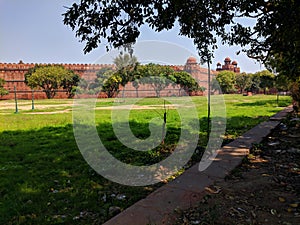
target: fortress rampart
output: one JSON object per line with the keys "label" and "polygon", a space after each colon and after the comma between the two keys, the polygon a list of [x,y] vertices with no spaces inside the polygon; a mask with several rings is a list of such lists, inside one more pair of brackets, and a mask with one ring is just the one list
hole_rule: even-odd
{"label": "fortress rampart", "polygon": [[[33,90],[25,84],[25,75],[29,69],[34,67],[37,64],[31,63],[24,63],[21,61],[18,63],[0,63],[0,78],[4,79],[6,82],[4,86],[9,92],[9,94],[2,97],[1,99],[13,99],[15,94],[14,88],[16,88],[16,94],[18,99],[31,99],[33,94],[35,99],[45,99],[46,97],[45,93],[41,90]],[[189,57],[187,60],[185,65],[170,65],[174,70],[179,71],[185,71],[191,74],[192,77],[198,82],[200,86],[205,87],[207,90],[208,85],[207,68],[201,68],[199,64],[197,63],[197,59],[193,57]],[[89,82],[93,82],[96,78],[96,74],[100,69],[110,67],[108,68],[113,68],[116,66],[112,64],[38,64],[41,65],[61,65],[68,69],[72,70],[80,76]],[[149,85],[142,85],[138,90],[142,96],[151,96],[155,93],[151,89]],[[136,90],[131,83],[126,86],[126,96],[131,97],[136,97]],[[162,91],[161,96],[179,95],[180,89],[178,93],[179,86],[176,90],[172,91],[168,90]],[[67,98],[66,92],[63,90],[59,90],[54,98]],[[217,71],[211,70],[211,80],[217,73]]]}
{"label": "fortress rampart", "polygon": [[[36,64],[30,63],[25,64],[21,62],[19,63],[0,63],[0,78],[4,79],[6,82],[4,86],[9,92],[9,95],[3,96],[2,99],[14,99],[14,87],[16,88],[17,98],[20,99],[32,99],[32,89],[25,84],[25,75],[29,69],[34,67]],[[88,81],[92,81],[96,78],[96,74],[100,69],[108,67],[113,67],[113,65],[105,64],[38,64],[39,65],[61,65],[68,69],[72,70],[81,77],[82,77]],[[34,90],[34,99],[42,99],[46,98],[45,93],[41,90]],[[57,94],[56,94],[55,98],[68,98],[64,90],[58,90]]]}

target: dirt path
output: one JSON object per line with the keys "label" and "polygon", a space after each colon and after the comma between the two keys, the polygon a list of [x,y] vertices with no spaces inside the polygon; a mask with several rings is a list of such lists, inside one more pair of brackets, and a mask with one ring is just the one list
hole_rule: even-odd
{"label": "dirt path", "polygon": [[298,118],[289,118],[273,131],[265,141],[252,149],[250,154],[243,164],[234,170],[230,176],[224,181],[217,183],[212,187],[207,189],[207,194],[198,207],[180,213],[177,224],[276,224],[295,225],[300,223],[300,122]]}
{"label": "dirt path", "polygon": [[[56,108],[68,107],[72,107],[73,105],[73,103],[63,104],[45,104],[35,103],[35,108],[39,109],[40,110],[44,110]],[[14,102],[1,102],[0,105],[0,110],[14,110],[15,108],[16,107]],[[18,109],[20,110],[27,111],[32,109],[32,103],[27,101],[28,102],[24,102],[20,101],[22,102],[18,102]]]}
{"label": "dirt path", "polygon": [[[43,110],[45,112],[24,112],[27,114],[49,114],[62,113],[69,112],[73,110],[74,102],[69,102],[71,103],[63,104],[35,104],[35,108],[39,110]],[[147,110],[156,109],[164,109],[164,106],[162,105],[116,105],[118,104],[111,106],[103,106],[97,107],[94,109],[99,110],[127,110],[131,109],[138,110],[144,110],[149,109]],[[18,103],[18,109],[21,111],[29,111],[33,108],[31,102],[22,102],[22,101]],[[15,103],[13,102],[1,102],[0,105],[0,110],[15,110]],[[169,109],[173,109],[180,108],[180,105],[176,105],[175,104],[171,105],[168,105],[167,108]],[[1,114],[7,114],[9,113],[5,112]],[[51,112],[47,112],[47,110],[51,110]],[[60,110],[63,108],[68,108],[66,109]]]}

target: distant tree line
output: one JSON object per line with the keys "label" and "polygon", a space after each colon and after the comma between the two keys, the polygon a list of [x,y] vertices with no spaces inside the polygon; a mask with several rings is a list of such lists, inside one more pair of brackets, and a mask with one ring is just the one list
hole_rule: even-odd
{"label": "distant tree line", "polygon": [[264,70],[254,73],[241,73],[237,74],[231,71],[223,71],[219,72],[212,82],[212,89],[216,92],[218,90],[225,94],[232,93],[236,93],[253,92],[255,93],[262,92],[267,95],[268,90],[273,88],[279,91],[288,91],[292,84],[287,78],[280,76],[276,76],[268,70]]}
{"label": "distant tree line", "polygon": [[[94,82],[90,84],[85,80],[71,70],[67,69],[60,65],[36,65],[25,74],[25,82],[31,89],[42,89],[45,93],[48,99],[54,98],[58,91],[63,89],[66,93],[68,98],[74,97],[75,93],[99,94],[101,92],[105,93],[110,98],[115,97],[123,88],[123,95],[125,85],[131,82],[136,91],[136,95],[138,98],[138,91],[141,85],[149,84],[155,92],[157,97],[160,97],[160,92],[170,85],[174,87],[177,85],[183,90],[188,93],[200,91],[204,91],[205,89],[199,86],[197,82],[193,79],[189,73],[182,71],[175,71],[170,67],[151,63],[146,65],[142,65],[138,62],[136,57],[129,54],[121,54],[114,59],[115,68],[109,67],[100,69],[97,73]],[[1,96],[8,93],[3,87],[4,81],[0,80],[0,94]]]}
{"label": "distant tree line", "polygon": [[[142,66],[138,61],[136,57],[126,53],[127,54],[121,54],[114,59],[115,68],[109,67],[100,69],[97,73],[94,81],[90,84],[85,80],[71,70],[69,70],[60,65],[36,65],[25,74],[25,83],[33,89],[39,88],[43,90],[48,98],[52,98],[56,95],[57,91],[61,89],[65,91],[68,98],[74,97],[75,93],[99,94],[101,92],[105,93],[109,99],[115,96],[123,89],[122,96],[124,96],[125,85],[131,83],[136,92],[136,97],[139,97],[139,88],[143,85],[150,85],[156,93],[156,97],[160,97],[161,91],[169,86],[178,87],[188,94],[199,91],[205,91],[205,87],[200,87],[196,80],[188,73],[184,71],[176,71],[170,67],[151,63]],[[275,88],[279,91],[285,91],[290,90],[294,99],[300,98],[298,95],[299,86],[297,82],[291,82],[286,76],[276,76],[268,70],[265,70],[254,73],[243,73],[237,74],[231,71],[220,71],[212,81],[212,90],[221,92],[225,94],[230,93],[259,92],[267,93],[270,88]],[[5,80],[0,79],[0,97],[9,93],[4,87]]]}
{"label": "distant tree line", "polygon": [[136,92],[136,97],[140,97],[139,96],[138,92],[141,85],[145,85],[147,84],[151,86],[155,92],[157,97],[160,97],[160,92],[170,85],[174,87],[177,85],[183,90],[188,93],[199,91],[203,91],[206,89],[204,87],[200,87],[196,81],[189,73],[182,71],[176,71],[170,67],[151,63],[144,65],[139,64],[135,56],[131,56],[128,54],[123,54],[125,55],[120,55],[113,60],[117,68],[103,68],[96,73],[96,78],[93,83],[89,85],[88,90],[88,94],[96,94],[102,91],[106,94],[109,98],[114,97],[120,92],[121,87],[123,91],[122,96],[124,96],[125,85],[131,82]]}

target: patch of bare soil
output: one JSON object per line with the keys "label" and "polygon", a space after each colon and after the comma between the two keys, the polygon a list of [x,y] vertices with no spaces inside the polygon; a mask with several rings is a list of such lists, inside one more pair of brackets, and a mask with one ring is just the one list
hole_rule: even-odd
{"label": "patch of bare soil", "polygon": [[67,109],[65,110],[56,111],[48,112],[29,112],[23,114],[59,114],[71,112],[71,109]]}
{"label": "patch of bare soil", "polygon": [[[54,108],[61,107],[65,107],[72,106],[73,104],[73,102],[66,104],[35,104],[36,107],[41,110]],[[31,110],[32,104],[32,103],[28,101],[26,102],[18,102],[18,108],[21,110]],[[10,109],[14,110],[15,108],[15,103],[13,102],[1,102],[0,107],[2,109]]]}
{"label": "patch of bare soil", "polygon": [[234,170],[224,181],[216,183],[213,187],[207,189],[207,194],[197,207],[180,213],[179,219],[176,224],[276,224],[283,224],[288,225],[300,224],[300,123],[299,118],[288,118],[279,125],[261,144],[254,146],[251,150],[251,154],[244,160],[243,164]]}

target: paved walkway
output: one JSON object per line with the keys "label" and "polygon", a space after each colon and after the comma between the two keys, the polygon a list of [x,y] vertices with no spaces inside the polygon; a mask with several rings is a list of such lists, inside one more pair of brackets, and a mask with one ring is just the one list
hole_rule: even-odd
{"label": "paved walkway", "polygon": [[198,172],[198,163],[184,172],[182,175],[148,195],[146,198],[139,201],[105,223],[105,225],[145,225],[172,224],[176,215],[176,209],[185,210],[196,205],[202,198],[206,194],[205,189],[219,180],[223,180],[234,168],[241,164],[242,160],[248,153],[253,143],[260,143],[278,124],[279,126],[281,120],[285,118],[288,113],[292,111],[292,107],[288,107],[270,118],[270,120],[262,123],[253,128],[232,142],[218,150],[218,155],[211,165],[203,172]]}

